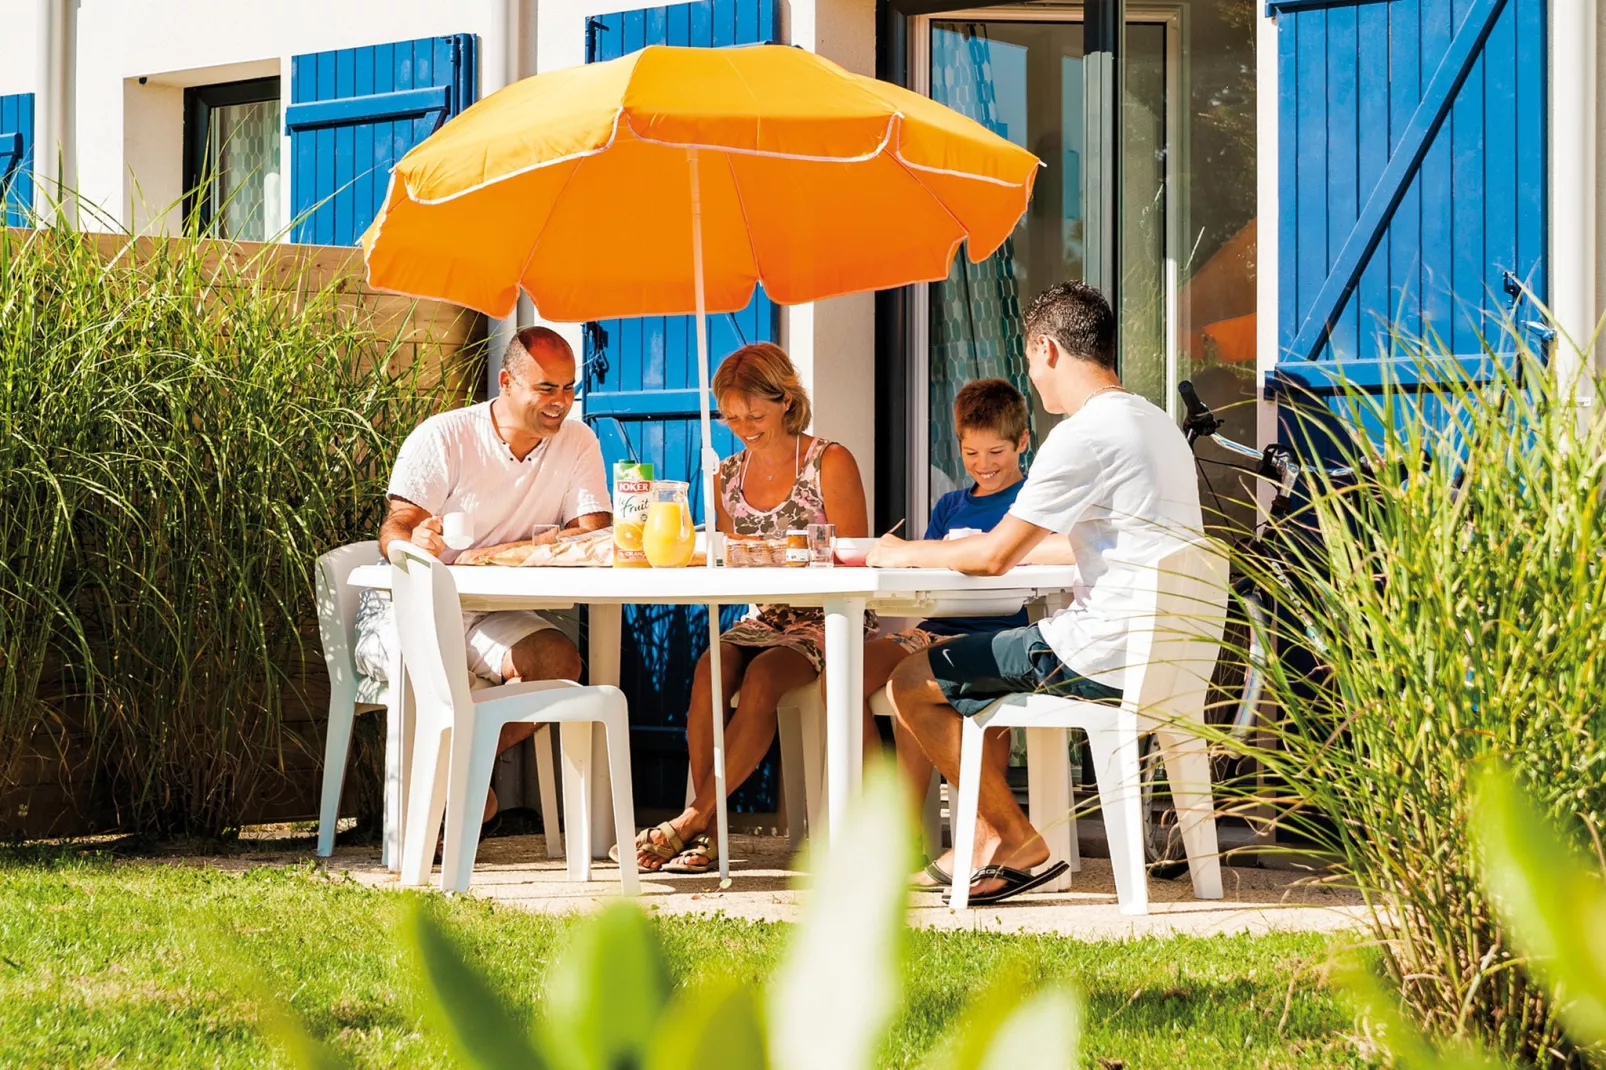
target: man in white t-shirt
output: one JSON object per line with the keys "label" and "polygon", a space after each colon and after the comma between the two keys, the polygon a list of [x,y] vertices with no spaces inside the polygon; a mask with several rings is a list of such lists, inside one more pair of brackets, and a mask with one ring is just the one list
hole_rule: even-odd
{"label": "man in white t-shirt", "polygon": [[[871,552],[869,564],[882,567],[947,567],[969,574],[1002,575],[1054,532],[1068,536],[1080,576],[1069,607],[1034,626],[957,638],[902,661],[888,685],[897,720],[952,783],[957,782],[963,717],[976,715],[998,698],[1013,693],[1051,693],[1092,700],[1119,701],[1125,680],[1127,623],[1133,614],[1134,578],[1180,544],[1201,537],[1203,526],[1192,455],[1182,434],[1167,413],[1123,387],[1116,373],[1114,314],[1101,294],[1082,283],[1061,283],[1036,298],[1024,315],[1030,377],[1048,411],[1066,416],[1044,439],[1016,500],[1003,520],[988,533],[946,542],[907,542],[886,535]],[[975,858],[981,867],[972,882],[971,904],[997,902],[1048,882],[1063,873],[1066,860],[1049,861],[1047,846],[1017,805],[1007,781],[1007,732],[990,733],[981,782]],[[952,882],[951,857],[935,860],[925,873],[933,885]],[[913,792],[923,798],[925,781]]]}
{"label": "man in white t-shirt", "polygon": [[[520,330],[507,347],[499,380],[501,394],[494,400],[432,416],[417,427],[402,444],[388,487],[389,508],[378,538],[382,555],[396,538],[413,542],[448,563],[464,564],[535,541],[551,542],[559,533],[602,529],[611,522],[610,496],[599,441],[583,422],[567,420],[575,398],[576,362],[569,344],[550,328],[533,327]],[[549,621],[529,610],[463,613],[470,672],[494,684],[541,679],[578,679],[582,658],[572,641]],[[354,659],[360,673],[386,679],[397,639],[388,600],[370,599],[359,611]],[[452,512],[465,513],[473,531],[473,546],[460,552],[444,546],[441,517]],[[509,724],[500,741],[504,749],[531,735],[531,724]],[[534,540],[536,525],[556,526]]]}

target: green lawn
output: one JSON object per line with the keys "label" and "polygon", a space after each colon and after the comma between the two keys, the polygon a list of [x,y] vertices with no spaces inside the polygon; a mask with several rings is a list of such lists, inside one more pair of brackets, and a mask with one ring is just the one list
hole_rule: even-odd
{"label": "green lawn", "polygon": [[[70,852],[0,851],[0,1066],[145,1064],[243,1066],[282,1061],[256,1031],[254,1006],[236,972],[218,966],[219,932],[227,933],[258,972],[302,1014],[314,1032],[363,1065],[439,1065],[443,1049],[419,1030],[409,999],[408,968],[390,933],[407,897],[365,888],[306,866],[254,869],[240,876],[201,868]],[[1167,1068],[1365,1066],[1342,997],[1325,986],[1323,968],[1334,945],[1314,935],[1082,943],[1067,939],[972,933],[916,933],[913,938],[905,1007],[886,1050],[887,1066],[913,1066],[950,1024],[976,985],[1006,964],[1018,963],[1042,978],[1071,978],[1087,996],[1083,1065]],[[431,897],[436,912],[520,1014],[533,1015],[544,971],[570,924],[481,901]],[[678,981],[715,970],[759,981],[780,956],[787,928],[715,918],[666,921],[659,927]]]}

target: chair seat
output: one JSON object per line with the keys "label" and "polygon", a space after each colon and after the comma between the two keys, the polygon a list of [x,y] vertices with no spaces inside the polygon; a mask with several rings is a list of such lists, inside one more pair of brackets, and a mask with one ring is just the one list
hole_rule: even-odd
{"label": "chair seat", "polygon": [[1121,712],[1120,706],[1101,702],[1042,694],[1023,693],[1004,697],[994,702],[976,715],[977,721],[990,727],[1041,727],[1084,728],[1091,724],[1113,724]]}
{"label": "chair seat", "polygon": [[[390,704],[390,688],[388,682],[372,677],[356,674],[357,683],[355,701],[357,705],[372,708],[384,708]],[[494,685],[480,677],[471,674],[469,680],[471,689],[475,691],[504,685]]]}

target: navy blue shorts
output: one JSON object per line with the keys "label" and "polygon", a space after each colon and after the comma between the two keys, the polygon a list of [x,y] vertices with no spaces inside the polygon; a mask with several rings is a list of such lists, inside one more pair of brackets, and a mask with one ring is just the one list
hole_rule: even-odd
{"label": "navy blue shorts", "polygon": [[974,716],[998,699],[1012,694],[1039,693],[1095,701],[1118,702],[1123,692],[1086,677],[1065,666],[1044,639],[1036,625],[1000,631],[959,636],[932,647],[927,652],[933,675],[944,697],[962,716]]}

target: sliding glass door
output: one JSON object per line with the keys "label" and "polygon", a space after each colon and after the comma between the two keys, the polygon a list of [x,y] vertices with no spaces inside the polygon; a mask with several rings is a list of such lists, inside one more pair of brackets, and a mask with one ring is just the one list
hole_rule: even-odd
{"label": "sliding glass door", "polygon": [[[1212,403],[1225,407],[1253,394],[1255,149],[1254,0],[1192,0],[1142,5],[1132,0],[1120,36],[1120,109],[1117,119],[1097,104],[1109,67],[1086,59],[1083,7],[1034,3],[913,17],[908,22],[910,84],[1036,154],[1044,163],[1029,210],[1009,240],[982,265],[958,255],[947,280],[915,289],[909,308],[910,517],[922,517],[939,494],[965,484],[952,425],[952,396],[970,378],[999,376],[1027,390],[1021,310],[1038,291],[1065,279],[1098,279],[1101,264],[1113,263],[1118,316],[1121,371],[1126,385],[1175,413],[1176,383],[1191,376],[1213,382]],[[1055,419],[1034,404],[1034,443]],[[1114,143],[1116,164],[1101,170],[1098,145]],[[1114,197],[1098,196],[1099,184],[1114,174]],[[1117,242],[1113,257],[1096,245]]]}

